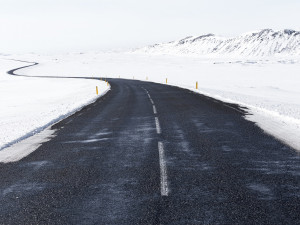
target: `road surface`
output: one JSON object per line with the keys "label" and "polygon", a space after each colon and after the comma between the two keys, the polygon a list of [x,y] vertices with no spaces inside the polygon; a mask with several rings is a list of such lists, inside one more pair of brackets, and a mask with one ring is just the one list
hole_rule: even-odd
{"label": "road surface", "polygon": [[229,105],[189,91],[171,86],[133,80],[110,79],[111,89],[105,96],[66,119],[52,126],[55,136],[27,157],[15,163],[0,164],[0,224],[170,224],[300,224],[300,158],[296,151],[283,144],[265,133],[253,123],[244,119],[244,110],[234,105]]}

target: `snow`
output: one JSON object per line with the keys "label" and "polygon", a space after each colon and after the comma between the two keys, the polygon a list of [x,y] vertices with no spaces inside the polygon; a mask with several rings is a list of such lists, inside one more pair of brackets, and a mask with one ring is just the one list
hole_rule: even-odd
{"label": "snow", "polygon": [[[20,159],[21,154],[24,158],[27,154],[28,148],[22,150],[22,154],[18,151],[13,150],[13,147],[3,149],[10,146],[43,130],[49,126],[70,115],[84,106],[94,101],[100,96],[110,89],[104,82],[97,80],[69,79],[39,78],[20,77],[8,75],[6,71],[19,67],[31,64],[9,60],[12,56],[3,56],[0,60],[0,103],[1,107],[0,116],[0,162],[6,162]],[[96,95],[96,85],[99,89],[99,96]],[[38,71],[42,74],[46,71],[40,70]],[[72,75],[72,71],[68,71],[68,75]],[[21,144],[26,147],[26,141]],[[15,73],[22,73],[21,69]]]}
{"label": "snow", "polygon": [[[94,74],[96,76],[105,76],[115,78],[119,77],[123,78],[145,80],[147,76],[149,81],[161,83],[165,84],[165,79],[168,78],[168,85],[174,85],[192,90],[223,101],[237,104],[247,107],[250,114],[245,118],[254,122],[267,132],[297,150],[300,150],[300,76],[300,65],[298,57],[289,58],[257,59],[245,59],[196,57],[142,54],[132,53],[90,53],[81,54],[73,54],[49,56],[40,56],[38,61],[43,63],[35,67],[23,69],[22,73],[36,75],[68,75],[81,76]],[[199,90],[194,89],[198,80]],[[25,60],[36,56],[24,56]]]}
{"label": "snow", "polygon": [[283,30],[275,31],[271,29],[265,29],[259,31],[249,32],[237,37],[228,38],[216,36],[212,34],[197,36],[199,37],[188,37],[178,41],[175,41],[163,44],[158,44],[135,50],[135,52],[140,53],[165,54],[178,55],[197,55],[224,56],[233,56],[238,57],[242,56],[253,57],[288,56],[300,56],[300,32],[292,30]]}
{"label": "snow", "polygon": [[[36,76],[54,76],[103,77],[135,79],[160,83],[165,84],[166,78],[168,79],[168,84],[186,88],[229,103],[236,103],[247,108],[249,113],[245,118],[254,122],[265,131],[297,150],[300,150],[300,63],[299,56],[288,57],[248,58],[193,56],[188,56],[139,53],[104,53],[88,52],[56,55],[37,55],[33,54],[23,55],[3,56],[1,60],[0,73],[0,103],[2,109],[0,113],[0,150],[41,130],[72,113],[97,98],[95,94],[95,87],[97,84],[102,95],[109,88],[102,82],[96,80],[33,78],[7,76],[6,71],[26,64],[5,59],[12,58],[22,60],[39,62],[39,65],[22,69],[17,73]],[[197,81],[200,90],[194,89]]]}
{"label": "snow", "polygon": [[33,152],[42,145],[42,143],[46,142],[52,138],[55,137],[55,131],[57,130],[52,130],[48,128],[35,135],[28,138],[20,142],[18,142],[11,146],[0,151],[0,162],[3,163],[15,162],[27,156],[31,153]]}

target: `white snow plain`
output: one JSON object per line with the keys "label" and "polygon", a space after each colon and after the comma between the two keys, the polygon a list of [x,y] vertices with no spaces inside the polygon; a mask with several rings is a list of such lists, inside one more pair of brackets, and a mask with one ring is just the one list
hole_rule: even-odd
{"label": "white snow plain", "polygon": [[[116,78],[120,77],[123,78],[145,80],[161,83],[165,83],[166,78],[168,78],[168,84],[186,88],[226,102],[235,103],[247,107],[250,114],[244,118],[254,122],[264,130],[295,149],[300,151],[300,67],[299,58],[271,58],[255,59],[213,58],[185,56],[157,55],[133,53],[79,53],[77,54],[69,54],[50,56],[40,56],[30,55],[19,57],[23,59],[37,61],[41,63],[40,65],[22,70],[23,73],[30,75],[67,76],[83,76],[90,75]],[[195,90],[195,84],[198,80],[199,90]]]}
{"label": "white snow plain", "polygon": [[[94,101],[110,89],[105,82],[97,80],[77,79],[36,78],[20,77],[8,75],[7,71],[18,67],[31,65],[27,63],[9,60],[10,56],[0,58],[0,103],[1,107],[0,114],[0,162],[9,162],[17,160],[29,154],[33,150],[23,149],[21,152],[10,146],[18,142],[35,134],[40,133],[38,136],[45,136],[45,134],[40,132],[56,122],[72,114],[86,105]],[[46,71],[39,69],[39,75],[43,75]],[[99,95],[96,95],[96,85],[99,89]],[[72,75],[72,70],[66,74]],[[22,73],[22,69],[15,73]],[[23,144],[27,147],[26,140]]]}

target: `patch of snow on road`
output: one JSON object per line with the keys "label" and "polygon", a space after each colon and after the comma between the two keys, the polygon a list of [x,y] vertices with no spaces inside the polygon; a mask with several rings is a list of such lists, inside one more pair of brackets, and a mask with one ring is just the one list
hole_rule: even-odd
{"label": "patch of snow on road", "polygon": [[44,143],[48,141],[55,136],[55,131],[57,130],[46,129],[39,133],[13,145],[1,151],[0,152],[0,163],[6,163],[19,161],[21,159],[27,156],[38,148]]}

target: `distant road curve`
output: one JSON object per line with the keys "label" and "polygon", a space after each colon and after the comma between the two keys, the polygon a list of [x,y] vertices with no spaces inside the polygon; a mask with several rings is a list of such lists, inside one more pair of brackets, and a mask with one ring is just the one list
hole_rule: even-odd
{"label": "distant road curve", "polygon": [[43,78],[57,78],[66,79],[70,78],[75,79],[99,79],[101,78],[85,77],[79,77],[61,76],[37,76],[27,75],[17,74],[16,71],[26,68],[31,67],[38,65],[40,64],[36,62],[23,61],[23,60],[10,59],[10,60],[17,61],[25,63],[29,63],[30,65],[19,67],[11,70],[7,72],[9,75],[18,76],[26,77]]}

